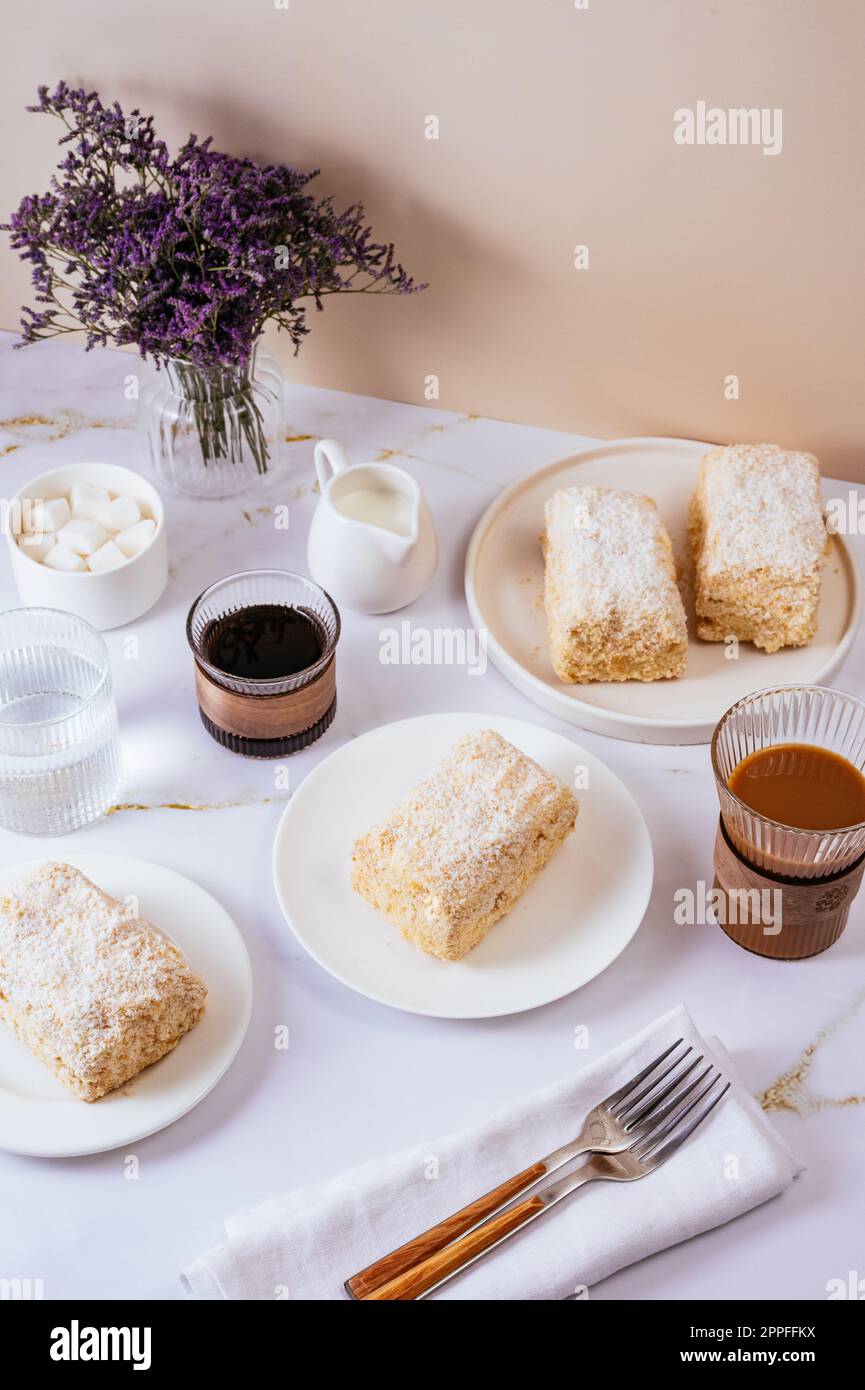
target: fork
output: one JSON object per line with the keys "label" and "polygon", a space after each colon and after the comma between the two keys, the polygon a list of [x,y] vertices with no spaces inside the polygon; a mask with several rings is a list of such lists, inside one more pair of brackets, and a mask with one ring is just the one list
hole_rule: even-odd
{"label": "fork", "polygon": [[699,1080],[681,1089],[667,1104],[656,1110],[633,1142],[620,1152],[595,1152],[576,1172],[547,1185],[521,1202],[502,1211],[427,1258],[362,1297],[364,1301],[410,1301],[422,1298],[486,1255],[572,1193],[593,1180],[632,1181],[643,1178],[663,1164],[705,1120],[730,1088],[729,1081],[717,1089],[724,1076],[711,1065],[702,1076],[712,1073],[709,1080],[693,1095]]}
{"label": "fork", "polygon": [[[597,1104],[588,1114],[578,1137],[557,1149],[454,1214],[373,1263],[346,1281],[344,1286],[352,1298],[365,1299],[374,1291],[471,1231],[507,1206],[542,1180],[581,1155],[591,1152],[616,1153],[626,1150],[645,1129],[656,1112],[688,1074],[704,1060],[702,1054],[695,1058],[658,1093],[650,1094],[681,1065],[693,1050],[690,1045],[673,1057],[685,1040],[681,1037],[615,1092]],[[708,1068],[695,1080],[700,1081],[707,1074]]]}

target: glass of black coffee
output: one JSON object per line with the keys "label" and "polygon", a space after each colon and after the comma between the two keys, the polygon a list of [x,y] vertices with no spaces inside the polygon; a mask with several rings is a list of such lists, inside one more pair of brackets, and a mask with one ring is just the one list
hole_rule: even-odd
{"label": "glass of black coffee", "polygon": [[202,723],[215,740],[231,750],[252,757],[278,757],[298,751],[316,741],[332,723],[336,709],[335,650],[341,629],[338,609],[325,591],[298,574],[273,569],[241,572],[220,580],[205,590],[192,605],[187,620],[187,636],[195,661],[196,688]]}

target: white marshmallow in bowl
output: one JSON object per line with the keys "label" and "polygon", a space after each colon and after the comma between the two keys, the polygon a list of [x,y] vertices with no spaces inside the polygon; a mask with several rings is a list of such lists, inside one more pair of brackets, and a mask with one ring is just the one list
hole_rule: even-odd
{"label": "white marshmallow in bowl", "polygon": [[58,542],[51,550],[45,559],[44,564],[51,569],[67,573],[82,572],[86,570],[86,565],[82,556],[72,549]]}
{"label": "white marshmallow in bowl", "polygon": [[134,471],[112,464],[90,462],[64,466],[35,478],[20,489],[12,504],[23,520],[24,534],[7,534],[14,577],[22,602],[27,606],[56,608],[75,614],[102,631],[134,621],[156,603],[167,585],[168,561],[163,501],[153,485]]}
{"label": "white marshmallow in bowl", "polygon": [[87,567],[94,572],[104,572],[118,568],[127,563],[127,557],[113,539],[109,539],[87,557]]}
{"label": "white marshmallow in bowl", "polygon": [[53,531],[44,533],[26,533],[18,537],[18,543],[30,557],[38,561],[45,561],[47,555],[56,543],[56,535]]}
{"label": "white marshmallow in bowl", "polygon": [[71,518],[71,511],[68,499],[64,495],[43,500],[39,510],[39,529],[43,532],[55,532],[64,526]]}
{"label": "white marshmallow in bowl", "polygon": [[97,507],[109,501],[109,494],[107,490],[98,486],[84,482],[78,482],[72,485],[69,499],[73,518],[95,520]]}
{"label": "white marshmallow in bowl", "polygon": [[141,511],[135,499],[127,496],[118,496],[97,504],[94,508],[94,519],[107,531],[113,534],[126,530],[141,519]]}
{"label": "white marshmallow in bowl", "polygon": [[88,556],[101,547],[109,538],[108,533],[97,521],[74,518],[57,532],[57,540],[60,545],[65,546],[82,556]]}
{"label": "white marshmallow in bowl", "polygon": [[116,535],[115,540],[117,545],[126,557],[131,558],[140,553],[152,540],[155,530],[155,524],[152,519],[143,519]]}

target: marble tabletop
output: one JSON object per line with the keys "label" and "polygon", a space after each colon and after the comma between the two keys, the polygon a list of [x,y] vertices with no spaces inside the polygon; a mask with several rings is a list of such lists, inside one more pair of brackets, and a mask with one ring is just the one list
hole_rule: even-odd
{"label": "marble tabletop", "polygon": [[[243,930],[253,962],[256,1001],[246,1042],[226,1077],[202,1104],[170,1128],[126,1150],[58,1162],[0,1154],[4,1215],[0,1237],[0,1278],[41,1278],[46,1298],[181,1298],[178,1269],[221,1238],[223,1217],[281,1191],[467,1125],[530,1089],[557,1079],[681,1001],[702,1031],[720,1034],[756,1094],[772,1090],[775,1122],[808,1168],[787,1193],[733,1223],[618,1273],[590,1291],[593,1298],[824,1299],[831,1281],[865,1278],[865,1199],[861,1173],[865,1121],[865,894],[855,905],[846,934],[826,955],[793,965],[761,960],[736,948],[717,927],[676,925],[673,892],[709,875],[717,809],[706,746],[654,747],[613,740],[563,725],[523,698],[491,667],[481,679],[462,668],[383,665],[377,660],[382,619],[347,614],[339,651],[339,711],[321,743],[290,759],[288,789],[271,763],[240,759],[212,742],[198,720],[183,624],[190,601],[206,584],[233,570],[266,564],[305,571],[305,536],[315,500],[312,453],[315,437],[338,437],[353,460],[393,458],[418,477],[436,517],[443,551],[434,585],[411,611],[412,622],[435,628],[467,625],[462,576],[465,546],[482,509],[512,480],[589,442],[578,436],[292,384],[287,387],[287,466],[244,497],[200,504],[166,497],[171,573],[167,594],[134,628],[109,633],[127,777],[121,808],[75,836],[40,843],[0,830],[0,866],[49,852],[116,852],[161,862],[197,880],[223,902]],[[656,883],[645,921],[629,947],[604,974],[564,1000],[521,1015],[475,1023],[409,1016],[368,1001],[335,982],[306,955],[279,914],[271,879],[271,845],[284,802],[314,765],[342,742],[394,719],[459,709],[510,715],[556,728],[601,758],[630,787],[647,820],[655,851]],[[142,370],[133,356],[48,342],[16,352],[8,335],[0,341],[0,494],[8,498],[29,476],[70,461],[103,460],[149,471],[128,381]],[[865,633],[835,684],[860,696],[865,690]],[[4,547],[0,564],[2,607],[18,604]],[[289,503],[290,530],[274,526],[274,506]],[[273,1046],[282,1025],[289,1028],[289,1048]],[[586,1027],[590,1047],[574,1047]],[[852,538],[861,565],[865,542]]]}

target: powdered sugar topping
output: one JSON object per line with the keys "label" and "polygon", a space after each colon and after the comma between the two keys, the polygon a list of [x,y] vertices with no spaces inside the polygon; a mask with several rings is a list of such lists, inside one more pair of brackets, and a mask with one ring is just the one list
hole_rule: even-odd
{"label": "powdered sugar topping", "polygon": [[144,1016],[148,1007],[181,990],[205,991],[201,981],[191,971],[180,953],[161,931],[137,917],[135,910],[106,895],[77,870],[63,863],[46,863],[22,879],[13,894],[0,899],[0,995],[45,1038],[50,1038],[58,1056],[72,1069],[83,1076],[120,1040],[129,1023]]}
{"label": "powdered sugar topping", "polygon": [[555,778],[494,731],[488,730],[465,736],[430,776],[421,782],[377,830],[399,861],[454,901],[466,901],[494,872],[495,866],[524,849],[526,840],[568,804],[576,817],[577,799]]}
{"label": "powdered sugar topping", "polygon": [[707,524],[702,565],[706,573],[719,573],[730,568],[746,570],[769,568],[797,575],[810,571],[820,562],[826,543],[817,459],[811,454],[783,450],[771,444],[729,446],[709,452],[702,462]]}
{"label": "powdered sugar topping", "polygon": [[556,585],[556,602],[565,623],[574,624],[581,620],[595,622],[616,613],[623,627],[639,627],[647,615],[664,611],[675,615],[684,632],[685,622],[678,589],[673,576],[671,553],[654,503],[650,497],[611,488],[588,486],[559,489],[545,504],[548,575]]}

